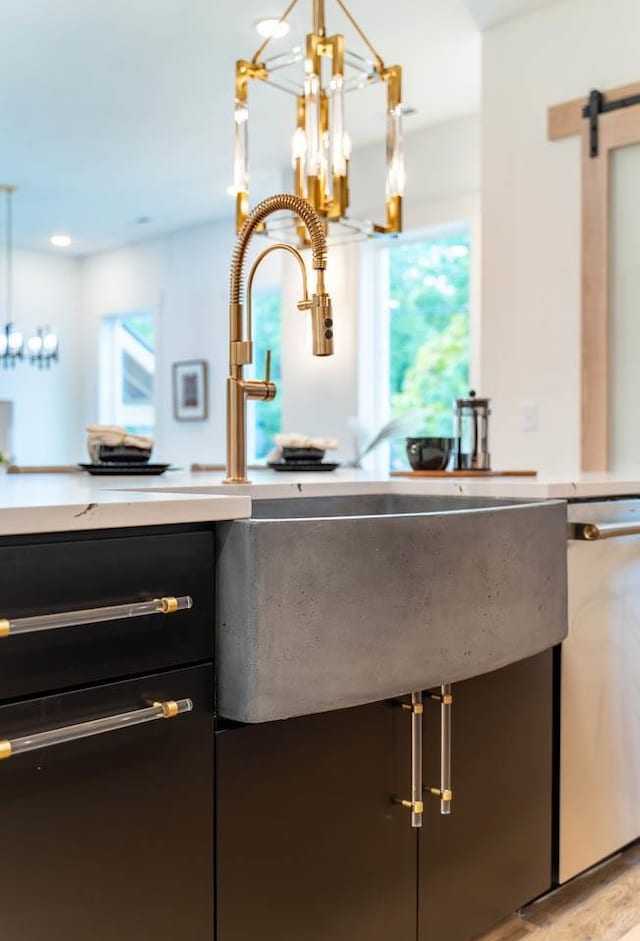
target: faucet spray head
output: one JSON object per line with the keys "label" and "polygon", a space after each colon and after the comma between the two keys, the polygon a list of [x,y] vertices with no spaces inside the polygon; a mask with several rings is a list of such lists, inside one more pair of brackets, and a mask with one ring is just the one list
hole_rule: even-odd
{"label": "faucet spray head", "polygon": [[305,299],[298,303],[298,309],[303,310],[310,310],[311,314],[312,334],[312,352],[314,356],[329,356],[334,354],[333,336],[334,330],[331,296],[325,291],[324,278],[324,269],[316,269],[316,275],[317,279],[315,292],[309,300],[305,287]]}
{"label": "faucet spray head", "polygon": [[322,292],[313,295],[311,303],[312,333],[313,338],[312,351],[314,356],[328,356],[334,354],[332,302],[329,294]]}

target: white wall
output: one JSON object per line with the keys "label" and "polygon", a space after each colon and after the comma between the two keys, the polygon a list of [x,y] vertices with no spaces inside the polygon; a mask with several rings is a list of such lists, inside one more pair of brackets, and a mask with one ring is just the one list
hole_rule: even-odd
{"label": "white wall", "polygon": [[[228,370],[228,302],[229,268],[234,236],[232,221],[180,230],[172,235],[139,243],[87,258],[82,264],[82,304],[85,318],[84,345],[96,365],[100,319],[104,315],[144,309],[157,312],[156,407],[156,457],[187,468],[191,462],[224,462],[225,453],[225,383]],[[311,357],[308,314],[297,311],[296,302],[301,298],[298,268],[292,262],[265,264],[256,278],[256,285],[276,280],[283,283],[283,336],[281,396],[284,428],[319,435],[335,435],[346,442],[347,418],[357,412],[355,373],[356,365],[355,337],[357,317],[355,263],[349,273],[346,258],[353,258],[354,246],[332,252],[327,282],[338,318],[336,356],[325,360]],[[205,422],[179,422],[172,417],[171,364],[177,360],[206,358],[210,368],[210,419]],[[97,368],[87,372],[85,388],[85,422],[96,421],[97,395]],[[265,247],[264,241],[256,239],[252,256]],[[263,364],[256,364],[257,375]]]}
{"label": "white wall", "polygon": [[[225,421],[224,388],[228,359],[228,270],[233,241],[233,224],[228,221],[185,229],[171,235],[126,246],[110,252],[93,255],[84,260],[81,274],[84,323],[84,345],[96,367],[87,373],[85,387],[85,421],[97,421],[97,367],[100,318],[106,315],[146,309],[156,314],[156,442],[154,457],[187,468],[192,461],[204,462],[223,459],[224,451]],[[209,364],[209,420],[201,422],[181,422],[173,418],[171,366],[175,361],[205,359]]]}
{"label": "white wall", "polygon": [[[580,247],[580,147],[578,138],[552,143],[546,139],[547,107],[585,95],[594,87],[604,90],[640,79],[638,40],[640,33],[640,3],[636,0],[567,0],[561,4],[491,29],[484,34],[482,127],[483,155],[483,306],[482,371],[483,391],[494,398],[493,433],[494,467],[537,467],[549,471],[575,470],[579,465]],[[531,403],[539,409],[539,430],[523,431],[522,406]]]}
{"label": "white wall", "polygon": [[60,339],[60,362],[49,369],[41,370],[24,361],[11,368],[0,367],[0,399],[13,401],[12,453],[16,462],[22,464],[45,464],[68,463],[82,458],[84,434],[82,428],[81,406],[83,361],[79,332],[80,316],[79,301],[78,262],[74,257],[18,251],[14,253],[14,318],[27,337],[38,326],[50,325],[57,328]]}

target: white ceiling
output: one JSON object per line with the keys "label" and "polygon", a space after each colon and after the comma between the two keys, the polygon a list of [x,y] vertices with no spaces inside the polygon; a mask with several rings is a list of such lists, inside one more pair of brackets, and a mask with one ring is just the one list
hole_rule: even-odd
{"label": "white ceiling", "polygon": [[487,29],[502,22],[535,12],[540,9],[556,5],[565,0],[463,0],[481,29]]}
{"label": "white ceiling", "polygon": [[[234,59],[252,55],[259,43],[253,24],[259,17],[282,13],[284,0],[95,0],[21,0],[4,3],[0,68],[0,181],[19,185],[15,206],[17,243],[47,251],[49,235],[58,230],[72,235],[77,253],[90,252],[233,212],[232,200],[224,191],[231,178]],[[388,63],[400,62],[405,68],[405,102],[418,110],[406,127],[418,127],[479,111],[480,33],[462,0],[350,0],[349,5]],[[263,191],[277,186],[277,169],[286,165],[293,120],[292,98],[266,87],[255,91],[251,133],[253,179]],[[383,136],[383,97],[366,92],[363,104],[347,116],[356,145]],[[272,47],[283,50],[310,26],[311,0],[300,0],[291,36]],[[333,0],[327,0],[328,28],[346,33],[350,49],[362,48]],[[481,0],[495,7],[514,3],[531,6],[531,0]],[[147,225],[136,224],[138,217],[151,217]],[[480,6],[480,0],[467,0],[470,8]]]}

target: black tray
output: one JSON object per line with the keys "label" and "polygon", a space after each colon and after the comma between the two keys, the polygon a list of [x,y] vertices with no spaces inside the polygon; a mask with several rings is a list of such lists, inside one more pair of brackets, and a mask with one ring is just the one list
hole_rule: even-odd
{"label": "black tray", "polygon": [[87,471],[90,475],[97,476],[155,476],[163,474],[169,467],[169,464],[154,463],[134,463],[114,462],[112,463],[99,463],[95,464],[85,463],[80,463],[78,466]]}
{"label": "black tray", "polygon": [[282,462],[269,462],[268,466],[274,470],[288,472],[328,472],[334,470],[341,465],[334,463],[313,461],[315,462]]}

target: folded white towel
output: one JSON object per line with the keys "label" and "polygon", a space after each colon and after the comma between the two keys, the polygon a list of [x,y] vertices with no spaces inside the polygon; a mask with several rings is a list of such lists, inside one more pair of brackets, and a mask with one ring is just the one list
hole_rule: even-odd
{"label": "folded white towel", "polygon": [[142,449],[152,449],[154,442],[154,438],[147,436],[129,434],[123,427],[117,426],[111,426],[91,425],[86,428],[88,435],[88,446],[90,450],[92,446],[100,444],[113,447],[118,446],[130,447]]}
{"label": "folded white towel", "polygon": [[299,433],[281,433],[274,436],[275,443],[280,449],[284,447],[301,448],[315,448],[321,450],[335,450],[339,447],[339,443],[336,439],[328,438],[315,438]]}

